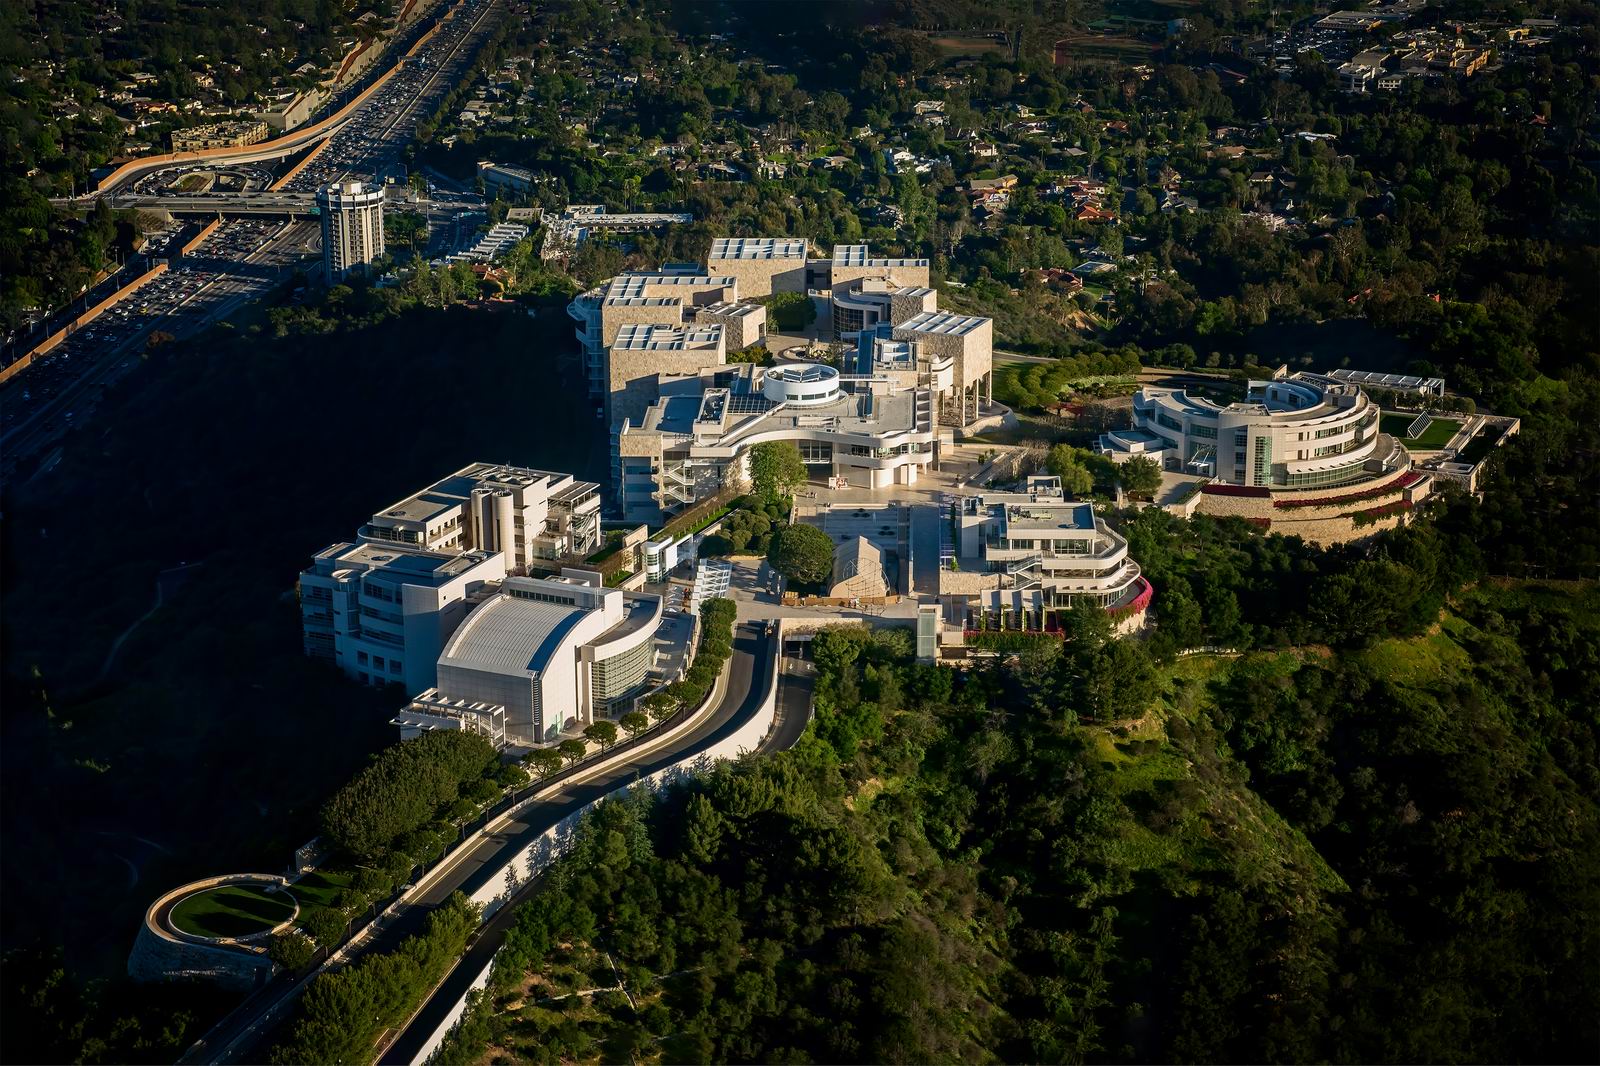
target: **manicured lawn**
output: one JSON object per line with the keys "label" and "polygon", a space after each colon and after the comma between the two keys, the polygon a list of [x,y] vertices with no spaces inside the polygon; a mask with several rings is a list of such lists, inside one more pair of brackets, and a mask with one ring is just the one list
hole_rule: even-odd
{"label": "manicured lawn", "polygon": [[1405,436],[1407,430],[1417,416],[1413,414],[1386,412],[1381,416],[1380,430],[1395,437],[1408,447],[1426,450],[1437,450],[1445,446],[1463,424],[1457,419],[1435,417],[1419,437],[1414,439]]}
{"label": "manicured lawn", "polygon": [[333,908],[339,895],[347,889],[353,877],[352,873],[344,871],[316,870],[303,877],[292,885],[290,890],[302,905],[314,904]]}
{"label": "manicured lawn", "polygon": [[184,932],[207,937],[235,937],[267,931],[292,917],[296,908],[290,896],[282,891],[269,893],[263,885],[244,884],[223,886],[185,898],[172,910],[171,919],[174,926]]}

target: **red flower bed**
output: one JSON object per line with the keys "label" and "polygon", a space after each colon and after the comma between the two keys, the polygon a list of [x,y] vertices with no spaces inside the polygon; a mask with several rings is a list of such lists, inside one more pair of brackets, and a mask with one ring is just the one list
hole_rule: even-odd
{"label": "red flower bed", "polygon": [[1208,484],[1202,486],[1201,491],[1206,494],[1224,496],[1260,498],[1270,497],[1271,493],[1268,488],[1255,486],[1239,486],[1223,484]]}
{"label": "red flower bed", "polygon": [[1335,506],[1392,495],[1421,480],[1422,474],[1415,472],[1410,472],[1395,481],[1384,486],[1342,496],[1305,499],[1288,499],[1274,500],[1274,508],[1288,509],[1323,506]]}
{"label": "red flower bed", "polygon": [[1133,601],[1121,607],[1107,609],[1108,615],[1115,619],[1120,619],[1135,614],[1141,613],[1147,609],[1153,598],[1153,588],[1147,580],[1141,576],[1136,580],[1142,588]]}
{"label": "red flower bed", "polygon": [[1392,503],[1352,513],[1350,516],[1357,527],[1373,524],[1387,517],[1405,512],[1413,509],[1413,504],[1409,501],[1402,500]]}

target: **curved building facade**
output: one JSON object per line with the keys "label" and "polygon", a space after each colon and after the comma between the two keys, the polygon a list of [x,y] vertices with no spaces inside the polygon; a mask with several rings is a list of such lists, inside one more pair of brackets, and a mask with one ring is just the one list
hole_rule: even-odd
{"label": "curved building facade", "polygon": [[1134,398],[1132,431],[1114,431],[1101,436],[1097,449],[1118,462],[1140,453],[1157,461],[1167,470],[1213,478],[1225,484],[1274,488],[1332,487],[1364,479],[1369,462],[1380,456],[1379,408],[1356,386],[1316,375],[1301,374],[1285,380],[1253,381],[1245,401],[1222,405],[1179,389],[1143,388]]}
{"label": "curved building facade", "polygon": [[845,375],[825,364],[791,363],[767,369],[743,363],[664,385],[662,399],[650,408],[638,426],[624,421],[614,441],[622,507],[629,520],[657,521],[743,477],[743,468],[749,448],[767,441],[795,442],[805,463],[815,476],[842,478],[854,487],[875,488],[916,482],[921,470],[937,462],[940,437],[934,393],[887,376]]}

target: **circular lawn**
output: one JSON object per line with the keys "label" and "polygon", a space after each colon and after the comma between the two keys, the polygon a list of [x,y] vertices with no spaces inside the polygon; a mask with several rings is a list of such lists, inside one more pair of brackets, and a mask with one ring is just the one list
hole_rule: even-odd
{"label": "circular lawn", "polygon": [[170,914],[171,924],[181,932],[209,938],[236,938],[267,932],[294,917],[297,907],[292,896],[282,889],[269,890],[268,885],[246,883],[215,887],[186,897],[175,905]]}

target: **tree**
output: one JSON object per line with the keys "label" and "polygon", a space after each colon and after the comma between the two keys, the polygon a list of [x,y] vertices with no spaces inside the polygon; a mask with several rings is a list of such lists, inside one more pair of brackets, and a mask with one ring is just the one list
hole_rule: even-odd
{"label": "tree", "polygon": [[1049,472],[1060,479],[1063,491],[1071,495],[1079,495],[1090,491],[1094,484],[1094,476],[1082,463],[1079,457],[1079,450],[1064,444],[1057,444],[1050,449],[1046,459],[1046,467]]}
{"label": "tree", "polygon": [[620,727],[628,733],[630,737],[638,735],[648,728],[649,720],[645,713],[637,711],[632,711],[624,714],[619,720]]}
{"label": "tree", "polygon": [[379,753],[375,761],[331,797],[321,812],[323,828],[329,839],[350,853],[361,858],[377,858],[400,837],[430,822],[443,807],[461,796],[462,787],[493,772],[499,764],[493,746],[482,735],[442,730],[394,745]]}
{"label": "tree", "polygon": [[610,721],[600,720],[592,723],[583,730],[583,735],[601,746],[602,751],[606,750],[617,741],[619,729],[616,723]]}
{"label": "tree", "polygon": [[547,748],[537,748],[525,755],[523,760],[527,765],[531,773],[540,778],[546,777],[560,769],[563,761],[562,757],[557,751]]}
{"label": "tree", "polygon": [[750,477],[755,493],[766,501],[774,501],[792,494],[793,490],[806,482],[806,469],[797,445],[790,441],[774,441],[755,445],[751,450],[749,460]]}
{"label": "tree", "polygon": [[587,746],[584,741],[574,738],[570,738],[560,742],[556,749],[562,758],[570,765],[575,764],[587,755]]}
{"label": "tree", "polygon": [[642,701],[646,712],[652,720],[659,722],[671,717],[680,709],[682,702],[674,691],[671,685],[667,689],[653,694]]}
{"label": "tree", "polygon": [[320,906],[312,906],[302,910],[297,920],[299,927],[322,947],[332,948],[342,940],[348,925],[348,919],[342,912],[333,908]]}
{"label": "tree", "polygon": [[286,971],[296,972],[309,965],[316,951],[316,945],[306,936],[297,932],[291,931],[273,937],[269,945],[268,953],[271,960]]}
{"label": "tree", "polygon": [[791,581],[809,585],[819,584],[831,576],[834,550],[832,538],[816,527],[801,523],[780,528],[772,537],[768,558],[774,569]]}
{"label": "tree", "polygon": [[1161,469],[1156,462],[1146,456],[1135,456],[1118,466],[1118,478],[1125,491],[1131,495],[1147,498],[1151,497],[1161,486]]}

